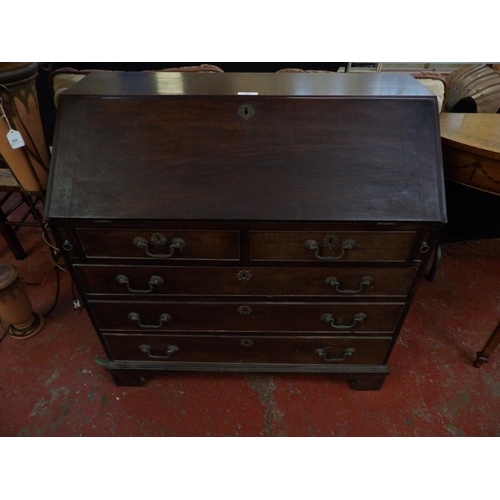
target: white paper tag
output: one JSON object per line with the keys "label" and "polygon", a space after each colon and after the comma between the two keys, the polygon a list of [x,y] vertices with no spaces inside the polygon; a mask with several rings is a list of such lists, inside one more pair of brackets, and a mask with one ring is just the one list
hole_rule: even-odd
{"label": "white paper tag", "polygon": [[12,129],[7,133],[7,138],[10,144],[13,149],[17,149],[21,147],[25,146],[25,143],[20,132]]}
{"label": "white paper tag", "polygon": [[237,92],[237,95],[258,95],[258,92]]}

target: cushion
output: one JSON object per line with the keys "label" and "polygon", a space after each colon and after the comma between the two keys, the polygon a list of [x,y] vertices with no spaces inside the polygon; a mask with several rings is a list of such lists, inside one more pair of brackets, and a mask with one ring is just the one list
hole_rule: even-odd
{"label": "cushion", "polygon": [[427,72],[423,71],[419,72],[411,73],[411,75],[424,85],[437,96],[438,100],[438,111],[442,112],[445,96],[448,86],[446,78],[438,73],[432,72]]}

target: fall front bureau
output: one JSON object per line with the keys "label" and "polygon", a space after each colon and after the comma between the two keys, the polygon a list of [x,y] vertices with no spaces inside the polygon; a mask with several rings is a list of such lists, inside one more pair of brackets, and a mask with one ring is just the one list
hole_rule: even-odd
{"label": "fall front bureau", "polygon": [[388,361],[417,287],[446,218],[436,98],[410,76],[377,74],[265,74],[117,73],[92,73],[61,96],[45,214],[108,358],[100,361],[120,385],[142,384],[150,373],[165,373],[171,370],[323,373],[346,377],[355,389],[379,389],[389,372]]}

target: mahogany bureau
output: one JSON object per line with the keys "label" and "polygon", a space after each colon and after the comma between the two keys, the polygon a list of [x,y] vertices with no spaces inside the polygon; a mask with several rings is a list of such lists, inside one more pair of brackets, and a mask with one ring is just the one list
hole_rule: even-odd
{"label": "mahogany bureau", "polygon": [[446,219],[437,102],[436,97],[410,76],[389,74],[141,73],[93,72],[61,96],[45,213],[108,358],[101,361],[119,385],[139,385],[151,374],[179,370],[234,372],[295,372],[331,374],[346,377],[355,389],[378,390],[389,372],[387,364],[424,269]]}

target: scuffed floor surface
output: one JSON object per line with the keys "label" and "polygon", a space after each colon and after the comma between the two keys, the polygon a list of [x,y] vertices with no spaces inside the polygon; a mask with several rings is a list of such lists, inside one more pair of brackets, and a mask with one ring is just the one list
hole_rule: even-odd
{"label": "scuffed floor surface", "polygon": [[[346,382],[321,375],[267,375],[176,373],[152,379],[142,388],[116,387],[108,373],[92,360],[104,353],[85,311],[73,309],[73,296],[68,275],[62,274],[60,299],[55,311],[47,317],[44,329],[35,337],[20,342],[7,336],[0,344],[0,436],[496,436],[500,435],[500,348],[480,370],[472,367],[476,351],[481,348],[500,318],[500,239],[444,245],[442,263],[434,283],[422,282],[390,360],[391,372],[380,392],[358,392],[351,390]],[[15,261],[2,239],[0,243],[0,261],[17,265],[27,283],[41,283],[26,287],[36,312],[42,313],[50,308],[55,294],[55,273],[39,231],[32,228],[23,228],[18,233],[29,256],[25,261]]]}

